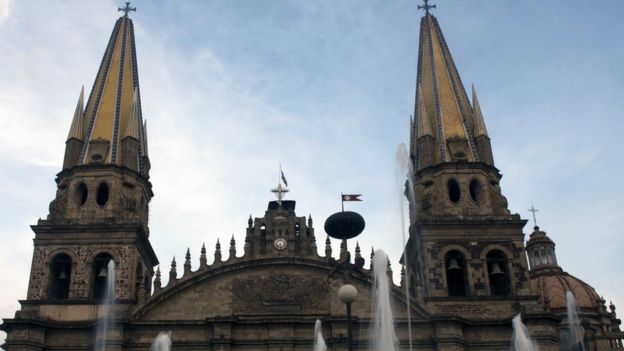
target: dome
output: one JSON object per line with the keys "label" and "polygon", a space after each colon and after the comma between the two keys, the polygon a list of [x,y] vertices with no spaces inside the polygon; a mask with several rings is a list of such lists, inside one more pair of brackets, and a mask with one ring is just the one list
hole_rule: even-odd
{"label": "dome", "polygon": [[603,303],[601,298],[591,286],[579,279],[563,271],[552,271],[547,273],[537,275],[531,278],[531,282],[539,293],[541,302],[550,310],[566,309],[566,291],[570,291],[574,294],[577,304],[580,309],[591,309],[599,311]]}

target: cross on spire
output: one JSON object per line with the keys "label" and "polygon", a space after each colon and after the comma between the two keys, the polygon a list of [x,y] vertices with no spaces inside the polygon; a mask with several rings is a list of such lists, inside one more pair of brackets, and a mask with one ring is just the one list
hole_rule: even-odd
{"label": "cross on spire", "polygon": [[279,182],[277,187],[271,190],[271,192],[275,193],[277,197],[278,201],[278,203],[281,207],[283,197],[284,197],[285,192],[286,193],[290,191],[288,189],[283,187],[281,183],[282,182]]}
{"label": "cross on spire", "polygon": [[429,5],[429,0],[422,0],[424,1],[424,5],[417,5],[417,8],[420,9],[424,9],[427,16],[428,14],[429,16],[429,10],[432,8],[436,8],[436,5],[434,4]]}
{"label": "cross on spire", "polygon": [[121,8],[118,8],[118,11],[123,11],[124,13],[124,17],[128,17],[128,13],[131,11],[132,11],[136,12],[136,8],[134,8],[130,7],[130,2],[128,1],[126,2],[125,3],[125,7]]}
{"label": "cross on spire", "polygon": [[534,226],[537,226],[536,217],[535,213],[540,211],[538,209],[534,208],[532,201],[531,204],[531,208],[527,210],[530,212],[532,212],[534,222]]}

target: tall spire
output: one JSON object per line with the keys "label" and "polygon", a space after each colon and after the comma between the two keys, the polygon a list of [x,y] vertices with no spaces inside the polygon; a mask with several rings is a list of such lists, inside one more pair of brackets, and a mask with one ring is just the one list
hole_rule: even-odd
{"label": "tall spire", "polygon": [[[418,67],[413,129],[410,134],[415,136],[412,142],[412,157],[419,157],[420,146],[417,140],[427,134],[431,134],[433,138],[431,162],[419,162],[418,169],[444,162],[455,162],[459,161],[476,162],[483,161],[480,151],[476,146],[474,130],[476,121],[475,112],[469,100],[437,20],[428,10],[435,6],[426,1],[419,8],[425,9],[426,13],[421,19],[420,30]],[[481,130],[485,128],[484,124],[478,126]]]}
{"label": "tall spire", "polygon": [[82,142],[83,138],[83,124],[84,102],[84,85],[81,90],[77,104],[72,122],[68,136],[67,141],[71,140],[72,138]]}
{"label": "tall spire", "polygon": [[[82,122],[84,126],[82,133],[83,144],[80,153],[79,164],[100,163],[106,163],[125,166],[129,164],[136,165],[137,170],[146,176],[147,170],[144,164],[146,141],[141,110],[141,103],[133,22],[127,15],[129,11],[134,11],[127,2],[123,9],[124,15],[117,20],[113,30],[85,108]],[[136,162],[124,162],[121,142],[126,135],[136,139],[139,157]],[[135,158],[136,154],[132,153],[131,157]]]}

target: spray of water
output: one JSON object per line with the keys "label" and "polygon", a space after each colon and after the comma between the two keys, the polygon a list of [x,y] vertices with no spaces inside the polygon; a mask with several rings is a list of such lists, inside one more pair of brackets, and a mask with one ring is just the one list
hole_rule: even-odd
{"label": "spray of water", "polygon": [[531,338],[527,327],[523,324],[520,313],[513,318],[512,323],[513,328],[512,343],[512,351],[539,351],[538,347],[535,341]]}
{"label": "spray of water", "polygon": [[374,322],[373,323],[373,351],[397,351],[397,339],[394,328],[394,322],[393,313],[391,308],[390,293],[391,289],[389,277],[387,273],[387,266],[388,258],[385,252],[381,250],[376,250],[373,261],[374,269],[373,309]]}
{"label": "spray of water", "polygon": [[321,321],[317,319],[315,323],[314,332],[314,344],[313,351],[327,351],[327,347],[322,334],[322,328]]}
{"label": "spray of water", "polygon": [[[404,249],[407,243],[405,211],[404,204],[404,185],[407,178],[408,185],[407,191],[410,203],[414,204],[414,198],[413,191],[411,162],[410,161],[406,145],[402,142],[397,149],[396,158],[396,181],[398,193],[398,198],[400,218],[401,230],[403,245]],[[405,267],[409,268],[407,255],[404,255],[403,268],[406,272],[405,281],[405,292],[406,296],[408,325],[409,341],[409,347],[410,351],[413,349],[412,344],[411,305],[410,286],[410,279],[411,275]]]}
{"label": "spray of water", "polygon": [[580,319],[578,315],[578,309],[575,298],[572,292],[568,290],[566,294],[567,316],[570,333],[568,349],[575,351],[585,351],[584,342],[584,329],[582,328]]}
{"label": "spray of water", "polygon": [[115,264],[113,260],[109,260],[107,267],[107,278],[105,294],[103,302],[100,308],[100,318],[97,329],[95,351],[105,351],[109,334],[109,330],[111,329],[111,325],[114,319],[115,301]]}
{"label": "spray of water", "polygon": [[167,332],[160,332],[154,340],[150,348],[150,351],[170,351],[171,349],[172,342],[171,341],[171,331]]}

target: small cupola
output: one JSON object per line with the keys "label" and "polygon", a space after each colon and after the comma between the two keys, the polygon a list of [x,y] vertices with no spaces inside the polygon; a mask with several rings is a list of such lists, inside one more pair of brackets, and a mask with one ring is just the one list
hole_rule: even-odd
{"label": "small cupola", "polygon": [[545,234],[547,233],[543,231],[537,226],[535,226],[529,240],[526,245],[526,249],[529,261],[531,274],[539,270],[552,270],[561,271],[561,269],[558,265],[555,252],[555,243]]}

